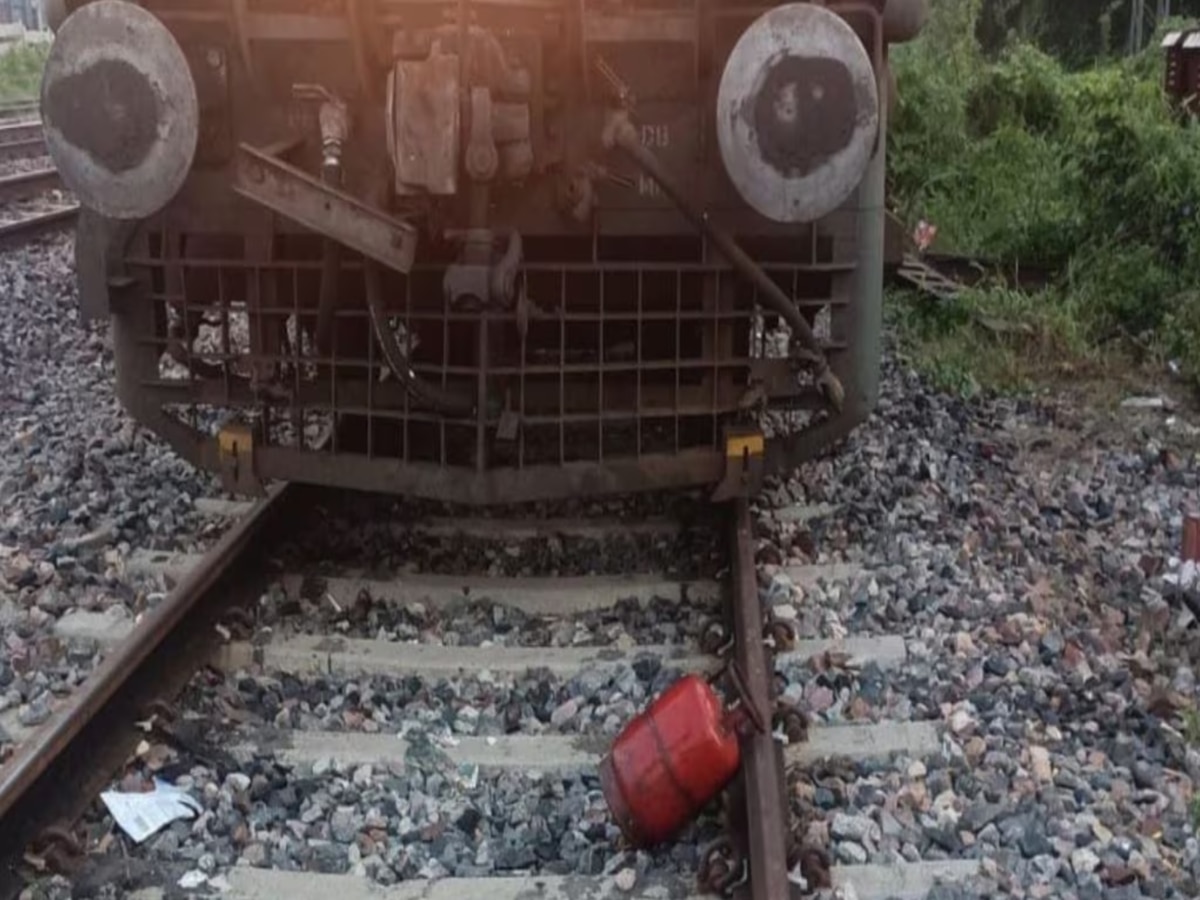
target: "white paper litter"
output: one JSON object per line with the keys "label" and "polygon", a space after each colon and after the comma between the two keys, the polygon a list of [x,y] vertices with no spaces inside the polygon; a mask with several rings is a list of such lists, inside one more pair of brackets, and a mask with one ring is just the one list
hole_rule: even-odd
{"label": "white paper litter", "polygon": [[1200,565],[1191,560],[1185,560],[1176,571],[1164,573],[1162,577],[1165,583],[1187,590],[1195,587],[1200,580]]}
{"label": "white paper litter", "polygon": [[205,884],[208,880],[207,876],[199,870],[191,870],[183,874],[177,883],[179,887],[188,890],[197,888]]}
{"label": "white paper litter", "polygon": [[173,821],[184,818],[191,818],[202,810],[202,805],[185,791],[159,779],[155,779],[155,788],[152,792],[132,793],[109,791],[101,793],[102,801],[116,822],[135,842],[140,843]]}
{"label": "white paper litter", "polygon": [[1172,409],[1173,405],[1170,399],[1162,396],[1131,396],[1122,401],[1121,406],[1125,408],[1134,409]]}

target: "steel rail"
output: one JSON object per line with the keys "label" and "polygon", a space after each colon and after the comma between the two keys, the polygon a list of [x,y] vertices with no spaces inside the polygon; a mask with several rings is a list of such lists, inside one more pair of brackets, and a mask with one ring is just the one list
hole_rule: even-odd
{"label": "steel rail", "polygon": [[0,162],[5,162],[42,156],[47,154],[44,138],[39,136],[30,139],[0,143]]}
{"label": "steel rail", "polygon": [[0,203],[8,203],[32,198],[51,190],[61,188],[61,180],[56,169],[49,167],[42,169],[0,177]]}
{"label": "steel rail", "polygon": [[14,116],[18,116],[38,113],[40,108],[40,103],[36,100],[25,101],[5,104],[0,104],[0,119]]}
{"label": "steel rail", "polygon": [[78,206],[68,206],[0,225],[0,249],[12,248],[42,235],[57,232],[74,223],[79,211]]}
{"label": "steel rail", "polygon": [[741,778],[744,789],[746,819],[744,823],[749,861],[750,897],[754,900],[786,900],[792,895],[788,873],[787,840],[789,832],[783,756],[769,726],[774,708],[774,668],[763,638],[763,609],[759,594],[755,562],[752,523],[747,498],[733,500],[731,531],[733,591],[732,606],[736,661],[741,670],[747,701],[758,707],[768,725],[764,732],[754,734],[743,741]]}
{"label": "steel rail", "polygon": [[0,123],[0,145],[42,139],[43,133],[42,123],[39,119]]}
{"label": "steel rail", "polygon": [[220,639],[216,628],[220,615],[236,602],[255,599],[265,580],[265,560],[258,550],[276,528],[287,528],[300,507],[302,488],[286,485],[274,489],[219,540],[198,566],[187,574],[173,591],[136,626],[129,639],[111,654],[54,715],[20,747],[0,772],[0,897],[16,897],[24,886],[20,868],[25,851],[53,824],[77,821],[126,760],[141,735],[132,726],[151,701],[173,697],[211,656]]}

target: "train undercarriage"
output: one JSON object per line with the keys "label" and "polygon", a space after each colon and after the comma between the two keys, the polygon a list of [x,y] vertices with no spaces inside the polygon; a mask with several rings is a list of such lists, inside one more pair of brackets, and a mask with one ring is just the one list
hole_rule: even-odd
{"label": "train undercarriage", "polygon": [[885,232],[884,191],[889,42],[916,34],[925,4],[903,0],[761,5],[703,0],[626,3],[585,0],[337,0],[318,3],[95,0],[72,9],[59,25],[41,96],[48,146],[65,182],[82,200],[76,248],[83,312],[112,321],[119,395],[133,415],[196,465],[220,472],[230,490],[251,495],[276,478],[482,505],[701,485],[719,498],[752,491],[766,473],[792,466],[834,445],[869,414],[877,393]]}

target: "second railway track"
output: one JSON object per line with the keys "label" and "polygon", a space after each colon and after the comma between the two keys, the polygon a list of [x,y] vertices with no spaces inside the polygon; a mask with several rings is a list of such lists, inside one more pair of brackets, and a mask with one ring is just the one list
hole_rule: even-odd
{"label": "second railway track", "polygon": [[[336,896],[410,898],[700,897],[717,881],[754,900],[804,895],[828,878],[860,898],[924,898],[939,879],[968,879],[978,868],[977,860],[932,860],[894,865],[837,864],[827,876],[790,809],[806,769],[829,762],[902,766],[940,752],[939,725],[930,721],[815,725],[799,744],[765,733],[744,743],[744,775],[726,803],[731,843],[718,808],[710,809],[676,841],[646,852],[627,850],[598,790],[597,763],[619,730],[657,693],[685,672],[711,673],[722,665],[717,648],[737,659],[753,694],[769,684],[793,699],[812,673],[865,665],[888,670],[905,664],[906,647],[901,637],[806,635],[773,655],[762,631],[784,638],[760,595],[761,583],[806,585],[852,579],[854,570],[836,566],[789,567],[766,579],[755,561],[753,518],[744,505],[689,524],[676,519],[521,521],[425,518],[388,526],[389,540],[438,548],[425,572],[364,571],[347,538],[289,547],[297,520],[314,509],[311,492],[289,487],[259,506],[224,510],[240,518],[205,558],[134,552],[130,568],[179,583],[138,625],[83,611],[64,616],[57,629],[62,641],[94,643],[108,656],[99,671],[38,731],[2,723],[22,744],[0,773],[0,810],[6,823],[26,823],[4,839],[8,897],[20,891],[32,859],[62,865],[84,879],[125,877],[125,889],[214,884],[232,898]],[[114,829],[94,798],[110,784],[145,785],[154,774],[191,786],[206,808],[199,822],[177,823],[139,848]],[[186,834],[214,833],[223,852],[195,854]],[[554,574],[564,541],[576,549],[572,574]],[[313,567],[311,549],[322,546],[334,564]],[[799,508],[781,512],[798,520],[826,512]]]}
{"label": "second railway track", "polygon": [[[0,249],[11,248],[45,235],[61,233],[73,226],[78,214],[78,207],[64,191],[58,174],[47,155],[39,119],[0,123]],[[36,104],[31,111],[36,113]]]}

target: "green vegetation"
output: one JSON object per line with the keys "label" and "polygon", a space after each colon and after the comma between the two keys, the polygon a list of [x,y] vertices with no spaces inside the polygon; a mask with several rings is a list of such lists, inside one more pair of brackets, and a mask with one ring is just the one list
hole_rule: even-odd
{"label": "green vegetation", "polygon": [[1197,124],[1174,113],[1162,91],[1162,53],[1155,39],[1141,54],[1128,58],[1102,56],[1087,67],[1070,70],[1031,44],[1016,38],[987,56],[976,37],[983,0],[934,0],[930,25],[919,40],[894,52],[900,96],[890,139],[890,191],[893,204],[908,223],[924,218],[939,228],[936,250],[985,257],[1008,271],[1031,265],[1051,267],[1060,274],[1050,288],[1030,297],[988,283],[951,305],[902,294],[894,305],[902,338],[915,361],[949,387],[970,391],[979,387],[1020,388],[1063,370],[1078,374],[1119,356],[1137,361],[1177,359],[1187,377],[1200,384],[1200,141]]}
{"label": "green vegetation", "polygon": [[8,101],[29,99],[38,97],[43,68],[50,48],[49,43],[28,42],[19,44],[0,56],[0,101]]}

